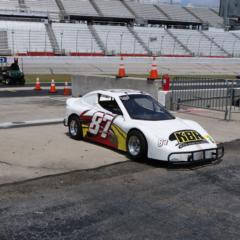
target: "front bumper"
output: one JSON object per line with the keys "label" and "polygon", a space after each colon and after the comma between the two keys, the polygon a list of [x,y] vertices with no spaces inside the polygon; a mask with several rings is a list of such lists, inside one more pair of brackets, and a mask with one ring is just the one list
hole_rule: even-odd
{"label": "front bumper", "polygon": [[224,147],[222,146],[218,146],[217,148],[202,150],[187,152],[174,152],[168,155],[168,162],[170,163],[177,164],[186,163],[205,162],[211,162],[219,159],[223,157],[224,155]]}

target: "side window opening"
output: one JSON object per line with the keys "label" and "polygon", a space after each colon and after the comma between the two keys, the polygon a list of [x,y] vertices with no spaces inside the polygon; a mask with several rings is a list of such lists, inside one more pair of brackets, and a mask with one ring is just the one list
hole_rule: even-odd
{"label": "side window opening", "polygon": [[98,100],[99,105],[108,111],[112,112],[113,114],[122,115],[122,112],[115,99],[112,97],[100,94],[99,93]]}

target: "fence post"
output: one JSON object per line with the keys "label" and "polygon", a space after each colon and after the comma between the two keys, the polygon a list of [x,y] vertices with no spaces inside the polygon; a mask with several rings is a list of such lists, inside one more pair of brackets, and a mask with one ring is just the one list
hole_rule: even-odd
{"label": "fence post", "polygon": [[176,80],[172,80],[171,83],[171,89],[170,87],[171,91],[170,104],[170,110],[172,110],[173,112],[174,108],[174,102],[173,104],[174,98],[174,92],[175,94],[174,89],[174,81]]}
{"label": "fence post", "polygon": [[226,102],[225,115],[224,120],[229,120],[227,121],[231,120],[232,102],[231,104],[232,96],[233,90],[232,92],[233,86],[233,80],[232,82],[232,86],[229,85],[229,81],[227,79],[226,81],[227,85],[226,92]]}
{"label": "fence post", "polygon": [[180,104],[181,100],[182,99],[178,98],[177,103],[177,111],[181,110],[180,109]]}

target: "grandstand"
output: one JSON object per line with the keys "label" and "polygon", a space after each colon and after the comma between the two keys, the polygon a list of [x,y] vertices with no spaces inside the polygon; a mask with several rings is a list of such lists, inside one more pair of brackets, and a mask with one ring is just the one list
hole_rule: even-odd
{"label": "grandstand", "polygon": [[18,0],[1,0],[0,3],[0,8],[1,12],[4,10],[17,10],[19,8],[19,4]]}
{"label": "grandstand", "polygon": [[4,21],[0,21],[0,29],[2,29],[6,30],[7,34],[7,39],[8,43],[7,46],[11,49],[11,53],[14,54],[24,55],[31,52],[47,53],[52,51],[51,45],[45,27],[43,23],[36,22]]}
{"label": "grandstand", "polygon": [[89,29],[87,24],[75,24],[67,23],[69,24],[63,23],[53,23],[52,27],[56,37],[59,46],[61,51],[62,52],[66,54],[73,55],[77,53],[101,53],[100,47],[98,45],[91,33]]}
{"label": "grandstand", "polygon": [[130,19],[134,18],[133,14],[123,5],[121,1],[117,0],[96,0],[95,3],[98,7],[100,12],[101,12],[104,17],[122,18],[130,18]]}
{"label": "grandstand", "polygon": [[161,4],[157,5],[162,11],[166,13],[171,20],[182,22],[188,22],[192,23],[199,22],[199,20],[185,9],[186,8],[183,8],[179,5],[177,5]]}
{"label": "grandstand", "polygon": [[40,12],[58,12],[59,10],[59,9],[55,1],[55,0],[24,0],[24,4],[25,3],[23,6],[31,11]]}
{"label": "grandstand", "polygon": [[147,55],[147,53],[137,40],[125,26],[113,26],[95,25],[94,27],[95,29],[105,46],[107,54],[143,54]]}
{"label": "grandstand", "polygon": [[67,15],[74,15],[79,16],[77,15],[86,16],[99,16],[98,13],[90,2],[89,0],[76,1],[74,0],[62,0],[63,10],[65,10]]}
{"label": "grandstand", "polygon": [[216,11],[214,11],[214,9],[205,8],[201,7],[202,8],[198,7],[192,8],[194,7],[187,7],[189,8],[184,8],[186,9],[202,22],[204,23],[204,22],[208,24],[213,27],[223,27],[223,18],[217,15]]}
{"label": "grandstand", "polygon": [[[0,35],[1,39],[0,50],[0,54],[37,55],[105,55],[116,55],[121,54],[137,56],[146,56],[150,54],[166,56],[215,56],[219,57],[240,56],[240,32],[224,32],[223,27],[223,20],[217,13],[216,9],[193,7],[183,7],[177,4],[172,5],[164,3],[151,4],[141,3],[139,1],[121,0],[8,0],[0,0]],[[212,28],[209,30],[203,30],[202,26]]]}

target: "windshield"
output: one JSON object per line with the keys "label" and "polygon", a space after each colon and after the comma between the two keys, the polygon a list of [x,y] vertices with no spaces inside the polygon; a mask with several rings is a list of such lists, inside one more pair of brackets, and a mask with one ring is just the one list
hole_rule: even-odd
{"label": "windshield", "polygon": [[125,95],[120,97],[120,98],[128,113],[132,119],[143,120],[155,121],[160,120],[166,120],[175,119],[175,117],[170,113],[159,103],[153,98],[149,95],[146,95],[134,94],[132,95]]}

